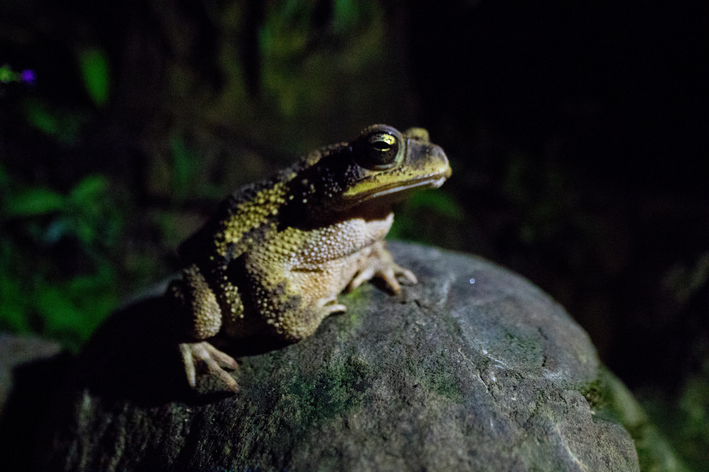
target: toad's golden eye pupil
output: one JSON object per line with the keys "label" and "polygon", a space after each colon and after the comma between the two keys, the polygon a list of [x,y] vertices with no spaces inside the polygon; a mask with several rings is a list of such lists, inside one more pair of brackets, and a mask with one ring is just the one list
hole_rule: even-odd
{"label": "toad's golden eye pupil", "polygon": [[390,145],[381,141],[376,141],[378,142],[373,143],[374,148],[382,152],[384,152],[388,151],[391,147]]}
{"label": "toad's golden eye pupil", "polygon": [[388,152],[394,146],[396,142],[396,138],[389,134],[382,133],[373,136],[370,141],[374,149],[381,152]]}

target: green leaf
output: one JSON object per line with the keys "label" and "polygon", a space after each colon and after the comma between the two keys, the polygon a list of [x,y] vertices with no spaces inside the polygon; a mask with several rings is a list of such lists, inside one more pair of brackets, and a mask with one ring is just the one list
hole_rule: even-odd
{"label": "green leaf", "polygon": [[12,82],[17,80],[18,74],[10,69],[8,65],[0,66],[0,83],[7,83]]}
{"label": "green leaf", "polygon": [[86,246],[90,246],[95,240],[98,234],[98,229],[93,223],[80,218],[73,220],[72,229],[77,238]]}
{"label": "green leaf", "polygon": [[76,142],[78,138],[83,124],[86,120],[86,116],[80,112],[64,109],[54,107],[34,97],[27,100],[23,103],[23,112],[28,123],[33,127],[65,144],[72,144]]}
{"label": "green leaf", "polygon": [[8,329],[16,332],[25,333],[30,331],[30,327],[27,318],[27,304],[28,294],[23,291],[19,282],[7,274],[2,273],[0,276],[0,329]]}
{"label": "green leaf", "polygon": [[86,90],[89,96],[97,107],[104,107],[108,102],[110,91],[110,74],[108,60],[104,51],[97,47],[89,47],[81,50],[78,54],[78,60],[80,69]]}
{"label": "green leaf", "polygon": [[55,334],[64,331],[72,331],[81,326],[83,319],[82,313],[77,308],[70,300],[66,292],[57,287],[52,286],[48,286],[38,293],[38,297],[36,301],[36,306],[45,323],[47,334]]}
{"label": "green leaf", "polygon": [[90,175],[81,180],[71,191],[70,198],[74,204],[81,205],[93,205],[98,200],[103,197],[108,187],[108,181],[104,176],[98,175]]}
{"label": "green leaf", "polygon": [[55,115],[51,113],[48,107],[42,102],[38,100],[29,100],[25,103],[24,110],[25,114],[30,125],[51,136],[58,136],[60,128],[59,121]]}
{"label": "green leaf", "polygon": [[353,27],[357,22],[361,15],[361,3],[353,0],[336,0],[333,5],[333,28],[336,33],[342,34]]}
{"label": "green leaf", "polygon": [[10,216],[34,216],[46,214],[62,210],[64,206],[65,200],[63,196],[47,188],[38,187],[29,189],[16,195],[9,197],[3,212]]}

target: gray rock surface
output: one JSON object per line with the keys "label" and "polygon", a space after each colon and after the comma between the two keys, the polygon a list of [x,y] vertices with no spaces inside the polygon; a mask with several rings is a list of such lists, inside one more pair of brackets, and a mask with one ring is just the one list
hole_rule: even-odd
{"label": "gray rock surface", "polygon": [[313,336],[297,344],[281,347],[257,339],[235,352],[242,362],[237,378],[242,391],[234,396],[216,391],[194,395],[187,388],[176,347],[164,327],[170,318],[161,299],[148,299],[116,314],[97,334],[81,356],[73,374],[57,403],[37,455],[40,470],[327,470],[622,471],[639,471],[637,451],[628,432],[608,415],[594,414],[601,401],[598,396],[599,361],[587,335],[556,302],[523,278],[479,258],[413,245],[391,244],[397,263],[416,272],[420,284],[407,287],[394,298],[369,285],[341,298],[349,312],[327,318]]}
{"label": "gray rock surface", "polygon": [[55,342],[45,340],[41,338],[33,336],[18,336],[7,333],[0,332],[0,413],[2,412],[13,386],[13,372],[15,368],[25,365],[33,361],[39,361],[53,357],[60,353],[61,348],[59,344]]}
{"label": "gray rock surface", "polygon": [[20,471],[25,469],[32,452],[34,442],[46,413],[47,406],[53,393],[64,374],[69,356],[60,353],[60,344],[34,336],[22,336],[5,333],[0,333],[0,471]]}

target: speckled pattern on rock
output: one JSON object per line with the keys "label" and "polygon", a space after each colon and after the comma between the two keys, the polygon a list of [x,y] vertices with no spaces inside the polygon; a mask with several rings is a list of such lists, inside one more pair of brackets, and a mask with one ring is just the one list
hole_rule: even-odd
{"label": "speckled pattern on rock", "polygon": [[[449,471],[639,471],[633,439],[619,424],[594,414],[582,392],[598,377],[599,361],[587,335],[556,302],[523,278],[481,259],[414,245],[390,244],[390,249],[399,263],[412,269],[420,279],[418,285],[406,287],[394,298],[368,285],[343,298],[349,312],[326,319],[314,335],[294,345],[243,357],[237,377],[242,391],[235,396],[213,394],[191,395],[179,373],[179,354],[156,360],[168,342],[159,340],[160,300],[148,300],[115,316],[86,350],[60,402],[39,456],[41,470],[228,470]],[[111,340],[123,340],[132,333],[132,344]],[[148,360],[140,364],[130,359],[142,356]],[[145,326],[134,327],[135,320],[144,320]]]}

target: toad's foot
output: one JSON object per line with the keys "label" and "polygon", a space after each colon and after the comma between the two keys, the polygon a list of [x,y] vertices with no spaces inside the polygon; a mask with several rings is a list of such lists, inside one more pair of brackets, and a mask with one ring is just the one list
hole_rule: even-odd
{"label": "toad's foot", "polygon": [[365,264],[349,284],[345,290],[349,292],[353,290],[363,283],[376,277],[381,279],[389,290],[395,294],[400,292],[401,288],[398,278],[402,278],[407,282],[413,284],[417,284],[417,277],[409,270],[401,267],[394,262],[390,253],[382,245],[375,247]]}
{"label": "toad's foot", "polygon": [[337,296],[325,298],[318,300],[318,301],[316,306],[324,312],[324,317],[334,313],[345,312],[346,310],[346,306],[337,303]]}
{"label": "toad's foot", "polygon": [[219,350],[206,341],[191,343],[181,343],[180,348],[188,381],[192,388],[196,388],[196,371],[195,364],[198,363],[205,365],[210,373],[214,374],[220,379],[225,382],[229,389],[235,393],[239,392],[239,387],[237,383],[230,374],[223,369],[237,370],[238,364],[233,358]]}

